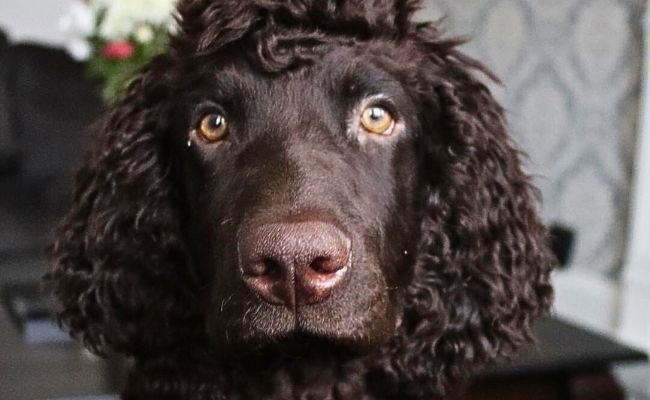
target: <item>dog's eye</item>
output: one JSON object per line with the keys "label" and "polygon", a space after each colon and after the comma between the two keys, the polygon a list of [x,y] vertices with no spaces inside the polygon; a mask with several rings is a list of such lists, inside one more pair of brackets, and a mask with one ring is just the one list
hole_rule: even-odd
{"label": "dog's eye", "polygon": [[364,110],[361,116],[361,125],[368,133],[383,135],[389,135],[392,133],[395,123],[393,116],[384,108],[377,106],[371,106]]}
{"label": "dog's eye", "polygon": [[197,128],[197,132],[201,138],[211,143],[219,141],[224,139],[228,132],[228,125],[226,119],[222,114],[215,113],[206,115],[202,118]]}

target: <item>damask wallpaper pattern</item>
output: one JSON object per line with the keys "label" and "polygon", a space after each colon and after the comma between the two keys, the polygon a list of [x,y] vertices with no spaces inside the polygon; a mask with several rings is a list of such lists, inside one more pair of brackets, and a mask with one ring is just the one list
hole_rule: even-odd
{"label": "damask wallpaper pattern", "polygon": [[446,15],[445,25],[452,35],[469,37],[472,41],[464,46],[467,52],[484,62],[501,77],[505,86],[489,85],[507,110],[512,133],[530,157],[527,168],[536,178],[544,196],[543,215],[548,222],[559,222],[577,229],[577,241],[572,266],[612,277],[618,273],[624,248],[629,188],[634,156],[634,143],[640,88],[643,0],[428,0],[423,18],[438,18]]}

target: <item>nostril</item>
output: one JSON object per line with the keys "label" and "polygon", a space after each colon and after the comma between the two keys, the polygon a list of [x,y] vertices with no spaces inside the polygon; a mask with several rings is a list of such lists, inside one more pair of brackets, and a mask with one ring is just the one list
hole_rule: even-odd
{"label": "nostril", "polygon": [[264,258],[260,260],[251,264],[247,270],[247,275],[254,277],[265,277],[271,279],[271,280],[280,279],[282,275],[282,267],[279,262],[271,258]]}
{"label": "nostril", "polygon": [[268,270],[267,264],[264,262],[260,261],[252,264],[247,272],[247,275],[258,277],[263,276],[267,274]]}
{"label": "nostril", "polygon": [[291,271],[279,261],[273,258],[265,257],[249,263],[244,267],[243,281],[263,299],[267,302],[273,304],[283,304],[291,308],[295,301],[294,292],[292,282]]}
{"label": "nostril", "polygon": [[303,305],[319,303],[324,301],[329,298],[333,290],[342,283],[346,274],[348,265],[349,253],[345,252],[340,252],[342,253],[329,256],[319,256],[315,258],[308,264],[304,264],[304,267],[296,270],[296,293],[298,305]]}
{"label": "nostril", "polygon": [[314,271],[320,274],[326,275],[335,273],[341,269],[345,266],[345,262],[341,262],[341,260],[336,260],[331,257],[325,256],[321,256],[316,258],[310,263],[309,267]]}
{"label": "nostril", "polygon": [[329,257],[318,257],[310,263],[309,267],[313,270],[319,273],[326,274],[331,272],[328,269],[329,266],[327,264],[329,261]]}

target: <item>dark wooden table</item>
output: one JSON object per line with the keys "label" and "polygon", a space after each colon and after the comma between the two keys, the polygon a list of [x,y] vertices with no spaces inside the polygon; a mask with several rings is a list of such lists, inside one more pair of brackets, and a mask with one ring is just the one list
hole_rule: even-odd
{"label": "dark wooden table", "polygon": [[604,336],[589,331],[556,318],[546,318],[539,321],[536,326],[538,341],[537,345],[525,347],[517,361],[509,365],[492,368],[478,375],[465,398],[469,400],[523,400],[624,400],[624,393],[609,371],[614,364],[648,361],[647,355]]}

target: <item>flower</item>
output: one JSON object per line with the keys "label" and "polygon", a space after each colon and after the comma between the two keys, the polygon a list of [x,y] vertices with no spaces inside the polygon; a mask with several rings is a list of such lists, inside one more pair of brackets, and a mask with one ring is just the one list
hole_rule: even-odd
{"label": "flower", "polygon": [[135,46],[131,42],[127,41],[114,41],[106,44],[102,50],[102,53],[105,58],[111,60],[123,60],[132,58],[135,52]]}
{"label": "flower", "polygon": [[87,36],[92,34],[95,28],[95,13],[87,4],[79,0],[75,0],[70,6],[68,11],[58,22],[58,27],[60,31],[71,36]]}
{"label": "flower", "polygon": [[92,54],[92,50],[91,46],[87,41],[82,38],[73,38],[66,43],[65,46],[66,51],[70,54],[73,59],[77,61],[85,61],[89,59]]}
{"label": "flower", "polygon": [[105,100],[109,102],[115,101],[132,80],[133,73],[163,51],[169,37],[176,29],[176,19],[174,18],[175,0],[67,0],[72,3],[66,14],[59,21],[58,27],[65,35],[65,48],[75,60],[85,61],[89,75],[100,78],[103,82],[103,95]]}
{"label": "flower", "polygon": [[134,34],[135,39],[140,43],[146,44],[152,41],[154,37],[154,32],[152,28],[148,25],[144,24],[141,24],[136,30]]}
{"label": "flower", "polygon": [[96,24],[95,15],[92,9],[84,2],[78,0],[71,3],[69,10],[58,22],[58,28],[64,34],[66,38],[64,46],[73,59],[80,61],[84,61],[89,59],[92,53],[92,47],[85,38],[93,33]]}
{"label": "flower", "polygon": [[137,29],[143,22],[155,26],[170,26],[173,22],[174,1],[170,0],[113,0],[106,8],[106,13],[102,22],[99,28],[99,33],[102,38],[109,40],[114,40],[125,39]]}

